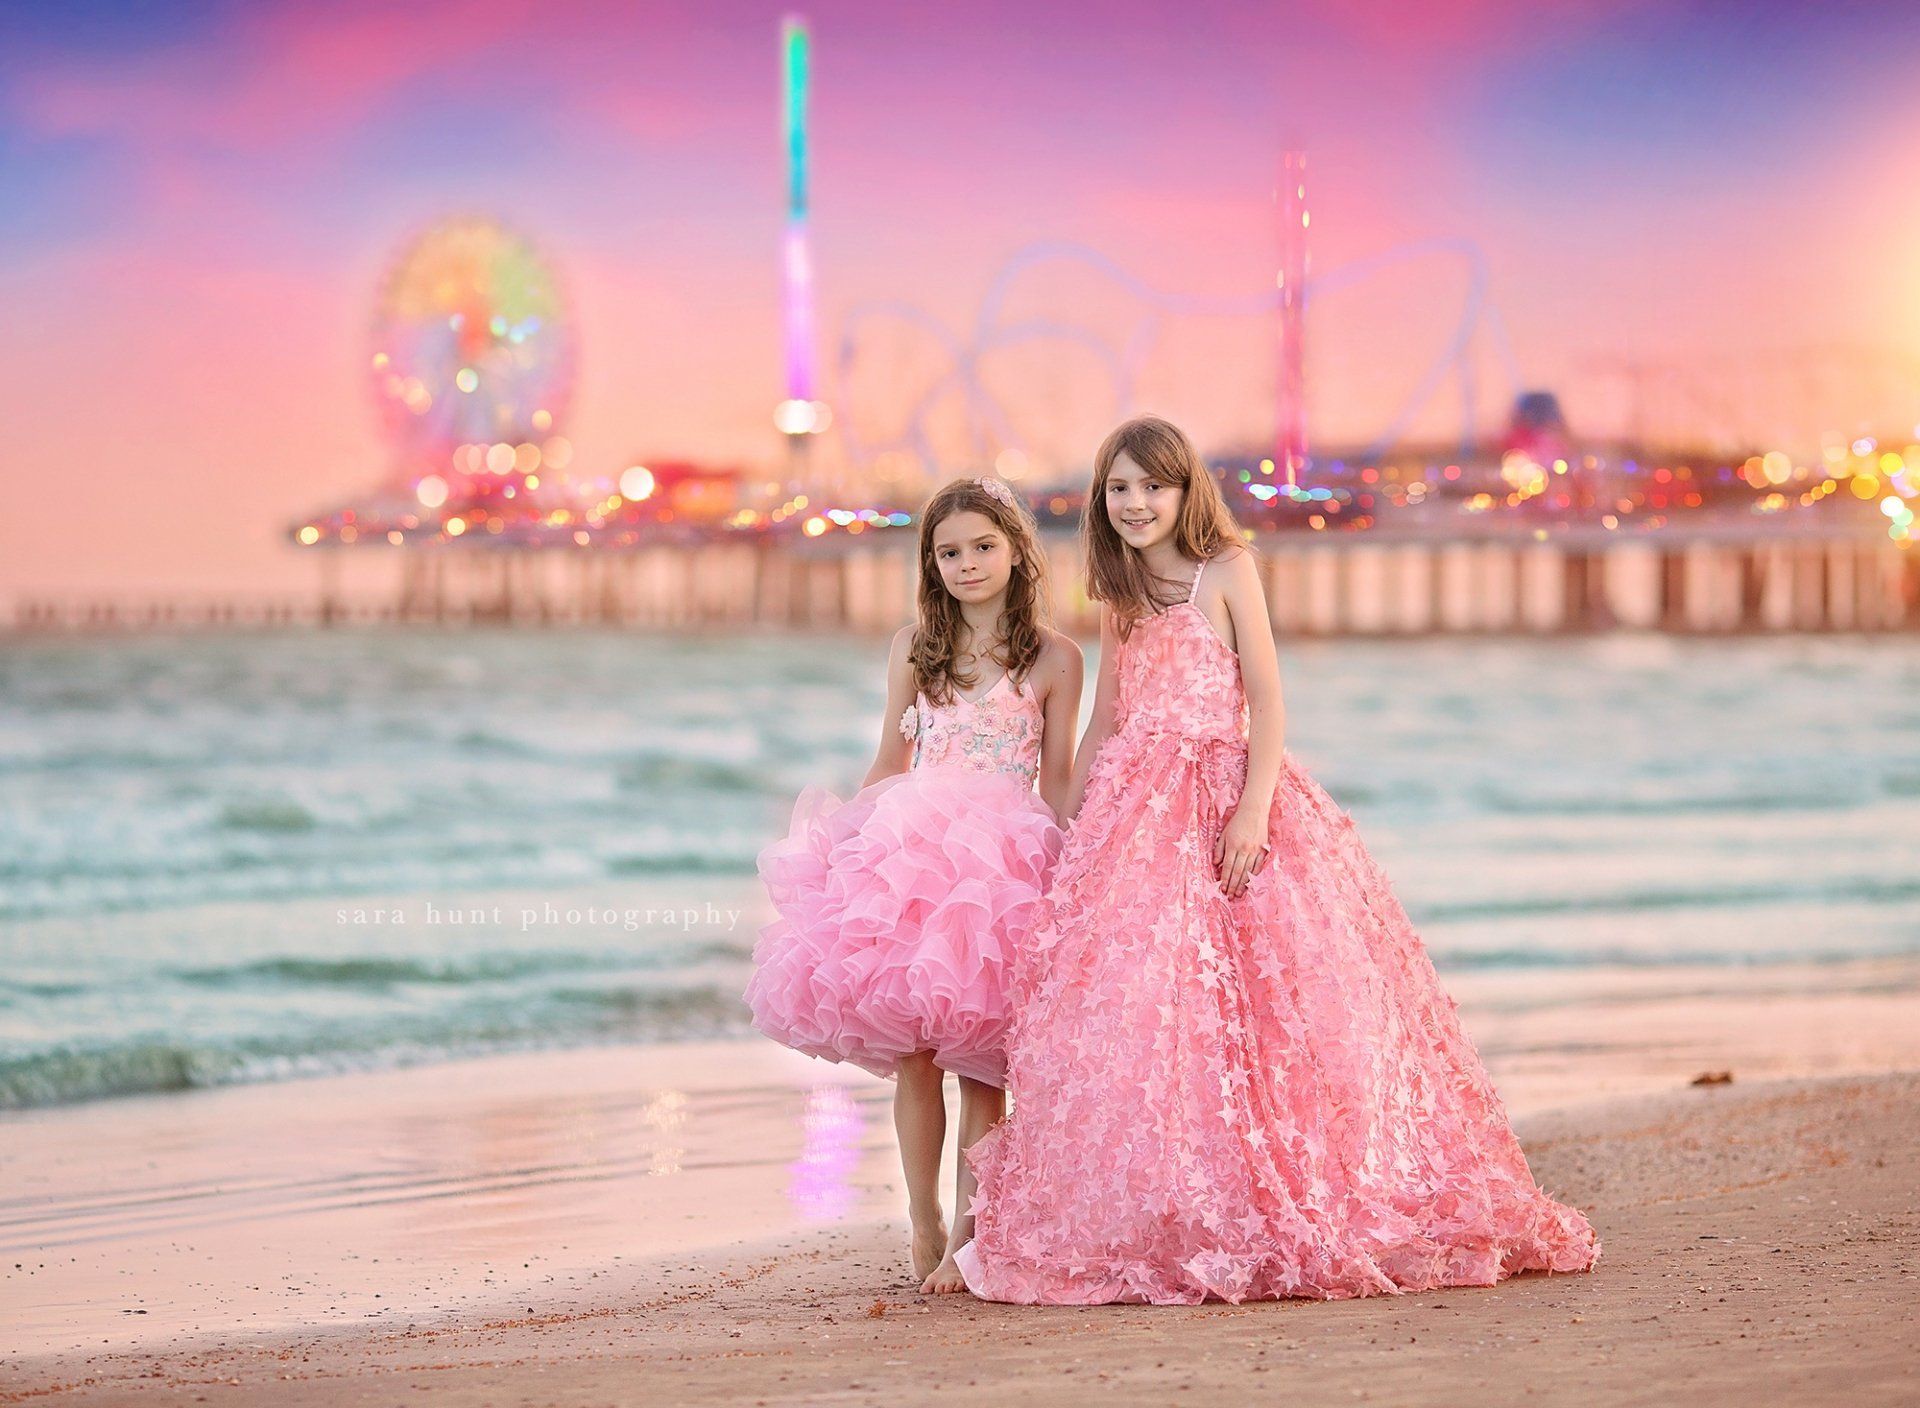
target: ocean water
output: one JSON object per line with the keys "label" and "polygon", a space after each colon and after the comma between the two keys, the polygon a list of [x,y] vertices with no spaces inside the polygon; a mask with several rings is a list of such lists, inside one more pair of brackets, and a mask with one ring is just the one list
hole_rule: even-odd
{"label": "ocean water", "polygon": [[[31,641],[0,644],[0,1109],[506,1048],[744,1031],[737,995],[763,909],[751,868],[803,785],[857,786],[878,733],[883,643],[842,638],[501,631],[304,633]],[[1289,745],[1354,816],[1444,971],[1738,965],[1920,954],[1920,640],[1850,638],[1708,641],[1629,635],[1592,639],[1285,643]]]}

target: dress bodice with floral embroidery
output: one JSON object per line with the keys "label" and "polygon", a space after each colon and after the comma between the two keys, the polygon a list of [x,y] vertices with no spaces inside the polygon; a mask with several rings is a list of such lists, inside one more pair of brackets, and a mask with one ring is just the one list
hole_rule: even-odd
{"label": "dress bodice with floral embroidery", "polygon": [[976,772],[1005,774],[1030,787],[1037,775],[1043,719],[1040,704],[1027,683],[1016,684],[1005,675],[983,695],[971,701],[956,694],[948,704],[934,705],[923,692],[901,721],[902,732],[917,742],[914,768],[958,768]]}
{"label": "dress bodice with floral embroidery", "polygon": [[1248,711],[1237,654],[1228,647],[1193,598],[1204,563],[1196,571],[1187,600],[1136,621],[1118,651],[1118,691],[1116,733],[1143,737],[1161,733],[1187,738],[1244,742],[1248,735]]}

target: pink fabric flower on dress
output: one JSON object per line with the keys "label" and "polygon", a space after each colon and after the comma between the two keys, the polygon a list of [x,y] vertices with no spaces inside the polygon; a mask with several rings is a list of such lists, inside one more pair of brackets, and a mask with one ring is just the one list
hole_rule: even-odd
{"label": "pink fabric flower on dress", "polygon": [[899,731],[905,739],[911,742],[917,737],[919,730],[919,713],[916,705],[909,705],[903,713],[899,721]]}

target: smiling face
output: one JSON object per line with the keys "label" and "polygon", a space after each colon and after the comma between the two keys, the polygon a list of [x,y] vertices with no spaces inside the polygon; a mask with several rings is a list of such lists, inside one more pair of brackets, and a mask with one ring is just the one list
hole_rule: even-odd
{"label": "smiling face", "polygon": [[947,516],[934,528],[932,548],[935,566],[948,593],[963,604],[987,604],[1007,591],[1018,558],[1006,535],[992,519],[976,511],[958,511]]}
{"label": "smiling face", "polygon": [[1123,542],[1136,551],[1144,551],[1168,539],[1175,532],[1185,491],[1142,468],[1129,454],[1122,452],[1115,457],[1106,476],[1102,496],[1107,517]]}

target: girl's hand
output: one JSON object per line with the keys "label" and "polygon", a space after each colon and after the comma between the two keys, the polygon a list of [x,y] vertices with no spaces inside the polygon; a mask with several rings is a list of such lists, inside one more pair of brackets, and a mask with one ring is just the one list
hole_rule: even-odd
{"label": "girl's hand", "polygon": [[1241,894],[1269,848],[1267,841],[1267,816],[1244,807],[1237,808],[1222,831],[1215,848],[1215,862],[1222,886],[1230,898]]}

